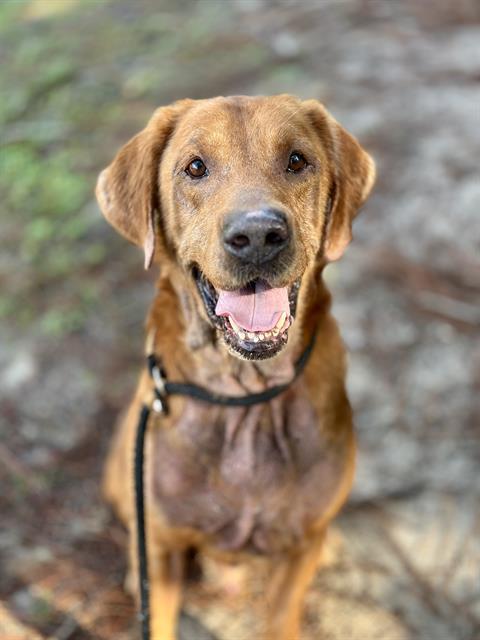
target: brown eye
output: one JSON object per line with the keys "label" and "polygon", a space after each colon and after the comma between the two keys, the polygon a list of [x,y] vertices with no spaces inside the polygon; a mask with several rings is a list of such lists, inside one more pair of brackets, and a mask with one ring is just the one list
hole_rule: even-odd
{"label": "brown eye", "polygon": [[307,166],[307,162],[305,158],[302,154],[297,152],[293,152],[290,156],[287,171],[294,173],[297,173],[303,170]]}
{"label": "brown eye", "polygon": [[186,169],[186,171],[190,177],[195,178],[201,178],[207,174],[207,168],[203,161],[199,158],[196,158],[190,162]]}

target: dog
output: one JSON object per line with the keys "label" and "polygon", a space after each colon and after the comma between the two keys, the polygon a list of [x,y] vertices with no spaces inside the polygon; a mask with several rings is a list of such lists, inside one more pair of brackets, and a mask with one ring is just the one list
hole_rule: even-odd
{"label": "dog", "polygon": [[[153,417],[147,436],[145,480],[152,630],[153,640],[174,640],[183,584],[192,553],[248,563],[261,555],[270,566],[265,593],[264,637],[269,640],[300,639],[302,601],[319,565],[326,528],[347,499],[354,475],[355,445],[351,411],[345,388],[345,351],[330,309],[331,298],[321,275],[327,264],[340,258],[351,239],[352,222],[376,181],[374,160],[319,102],[282,95],[267,97],[234,96],[200,100],[184,99],[156,110],[145,128],[124,146],[98,178],[96,193],[102,213],[118,232],[144,250],[146,269],[153,263],[161,267],[157,292],[145,326],[154,351],[162,360],[169,379],[201,385],[213,393],[244,396],[280,385],[288,386],[277,398],[251,407],[220,407],[190,398],[171,397],[169,416]],[[136,592],[136,539],[132,471],[134,440],[139,411],[153,384],[146,370],[142,373],[133,399],[117,431],[105,467],[104,494],[130,532],[130,589]],[[316,335],[304,371],[295,379],[294,364]]]}

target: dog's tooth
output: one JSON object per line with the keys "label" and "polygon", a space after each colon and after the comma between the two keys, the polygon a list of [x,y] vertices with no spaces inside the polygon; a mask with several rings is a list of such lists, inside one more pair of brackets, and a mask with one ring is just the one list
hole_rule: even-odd
{"label": "dog's tooth", "polygon": [[272,335],[275,337],[279,335],[279,330],[275,327],[272,331]]}
{"label": "dog's tooth", "polygon": [[255,334],[253,340],[255,343],[259,342],[259,338],[258,335]]}
{"label": "dog's tooth", "polygon": [[243,340],[246,338],[246,334],[242,331],[239,331],[238,334],[239,338]]}
{"label": "dog's tooth", "polygon": [[240,327],[239,327],[231,316],[229,316],[229,321],[232,327],[236,333],[240,332]]}
{"label": "dog's tooth", "polygon": [[263,341],[265,337],[263,333],[259,333],[259,335],[258,336],[260,341]]}
{"label": "dog's tooth", "polygon": [[283,326],[285,322],[287,315],[286,317],[286,312],[282,312],[281,316],[280,317],[275,326],[275,328],[279,329],[280,330]]}
{"label": "dog's tooth", "polygon": [[270,339],[272,336],[272,332],[270,331],[266,332],[265,331],[264,337],[265,335],[265,339]]}
{"label": "dog's tooth", "polygon": [[253,341],[255,338],[255,333],[251,332],[248,332],[247,335],[249,339]]}

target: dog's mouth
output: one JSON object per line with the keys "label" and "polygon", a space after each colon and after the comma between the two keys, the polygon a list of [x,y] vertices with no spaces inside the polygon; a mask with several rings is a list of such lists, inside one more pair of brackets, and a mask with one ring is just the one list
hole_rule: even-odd
{"label": "dog's mouth", "polygon": [[232,290],[216,289],[213,285],[198,269],[194,267],[193,275],[209,318],[231,351],[245,359],[264,359],[272,357],[281,351],[288,341],[288,332],[294,320],[300,280],[295,281],[290,287],[273,288],[263,279],[253,280],[240,289]]}

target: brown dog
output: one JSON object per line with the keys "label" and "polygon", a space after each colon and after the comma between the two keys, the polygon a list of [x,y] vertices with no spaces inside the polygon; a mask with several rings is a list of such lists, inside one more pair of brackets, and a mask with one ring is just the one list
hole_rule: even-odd
{"label": "brown dog", "polygon": [[[169,416],[156,419],[148,431],[146,479],[152,630],[154,640],[174,640],[187,556],[194,550],[228,559],[248,559],[260,554],[272,563],[266,596],[266,637],[271,640],[299,639],[302,600],[318,566],[325,529],[346,499],[353,478],[355,450],[350,408],[345,390],[345,356],[322,275],[325,264],[340,257],[351,238],[351,222],[373,187],[375,172],[373,160],[318,102],[283,95],[271,97],[231,97],[197,101],[183,100],[157,110],[144,130],[127,143],[99,178],[96,192],[104,215],[121,234],[144,249],[146,268],[154,261],[162,267],[157,294],[146,325],[171,380],[193,382],[221,394],[244,395],[293,380],[293,364],[317,330],[315,345],[304,372],[277,399],[249,408],[218,407],[192,399],[172,398]],[[135,429],[141,404],[153,386],[147,373],[143,373],[135,396],[117,434],[106,467],[105,494],[131,532],[131,570],[135,573],[135,528],[131,464]]]}

